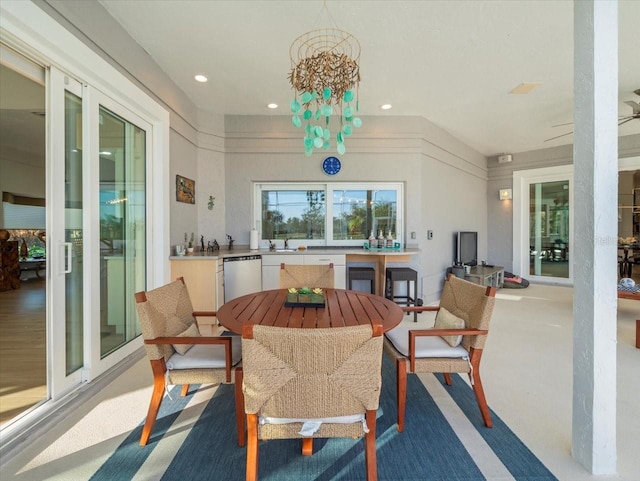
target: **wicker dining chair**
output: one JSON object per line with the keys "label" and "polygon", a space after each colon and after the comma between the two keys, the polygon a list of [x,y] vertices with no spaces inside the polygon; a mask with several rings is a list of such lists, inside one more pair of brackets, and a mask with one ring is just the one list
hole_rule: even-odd
{"label": "wicker dining chair", "polygon": [[[136,305],[147,355],[150,361],[154,380],[152,395],[145,423],[141,434],[140,445],[144,446],[148,443],[167,385],[182,385],[181,396],[187,395],[190,384],[215,383],[230,383],[232,367],[241,361],[241,342],[239,336],[201,337],[198,330],[195,316],[216,316],[214,311],[194,311],[183,277],[178,280],[153,290],[135,293]],[[241,404],[236,403],[236,412],[238,431],[238,444],[242,446],[244,442],[244,412],[238,410]]]}
{"label": "wicker dining chair", "polygon": [[301,287],[334,288],[335,271],[333,263],[320,265],[298,265],[281,263],[280,270],[280,288],[289,288],[293,287],[297,288]]}
{"label": "wicker dining chair", "polygon": [[381,322],[375,324],[336,328],[301,329],[245,324],[242,338],[244,407],[247,414],[247,448],[246,481],[257,481],[258,461],[258,440],[302,438],[302,453],[312,455],[313,438],[354,437],[364,436],[366,480],[373,481],[377,480],[376,447],[376,418],[381,388],[382,326]]}
{"label": "wicker dining chair", "polygon": [[483,286],[466,281],[450,274],[445,281],[439,306],[406,307],[402,309],[409,312],[422,311],[438,311],[434,328],[418,330],[400,326],[385,333],[384,351],[396,363],[398,411],[397,415],[398,431],[403,431],[405,422],[407,373],[443,373],[447,386],[452,384],[450,373],[468,373],[484,423],[488,427],[492,427],[490,412],[486,400],[480,375],[480,363],[494,307],[496,288]]}

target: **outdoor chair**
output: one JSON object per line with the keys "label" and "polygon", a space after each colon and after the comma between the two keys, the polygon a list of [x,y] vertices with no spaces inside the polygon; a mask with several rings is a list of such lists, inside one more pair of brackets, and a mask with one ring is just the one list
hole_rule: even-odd
{"label": "outdoor chair", "polygon": [[[241,361],[241,345],[240,336],[201,337],[194,316],[215,316],[216,312],[194,311],[183,277],[174,282],[150,291],[135,293],[136,304],[146,351],[151,364],[154,381],[152,396],[140,441],[141,446],[146,445],[151,434],[167,385],[182,385],[181,396],[188,394],[189,384],[216,383],[230,383],[232,367]],[[243,446],[244,438],[244,414],[237,409],[242,405],[236,404],[236,411],[238,430],[238,443]]]}
{"label": "outdoor chair", "polygon": [[334,275],[335,271],[333,263],[320,265],[298,265],[281,263],[280,274],[280,288],[298,288],[302,287],[321,288],[334,288]]}
{"label": "outdoor chair", "polygon": [[437,311],[434,329],[415,330],[401,326],[388,331],[385,336],[384,347],[385,353],[396,362],[398,411],[397,413],[398,431],[403,432],[405,418],[407,373],[443,373],[448,386],[452,381],[450,373],[468,373],[476,399],[478,403],[484,423],[488,427],[493,427],[480,376],[480,362],[487,335],[495,301],[496,287],[486,287],[463,280],[450,274],[445,281],[439,306],[404,307],[407,312],[422,311]]}
{"label": "outdoor chair", "polygon": [[244,377],[243,381],[244,407],[247,414],[247,446],[246,481],[257,481],[258,461],[258,441],[272,439],[302,439],[302,454],[311,456],[313,448],[313,438],[356,437],[364,436],[366,480],[373,481],[377,480],[376,447],[376,418],[381,388],[382,323],[336,328],[289,328],[244,324],[242,340]]}

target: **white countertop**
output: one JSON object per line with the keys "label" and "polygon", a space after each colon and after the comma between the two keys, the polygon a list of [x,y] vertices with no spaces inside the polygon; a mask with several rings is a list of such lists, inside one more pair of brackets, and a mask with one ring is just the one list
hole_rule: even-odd
{"label": "white countertop", "polygon": [[382,256],[409,255],[420,253],[420,249],[412,248],[370,250],[355,246],[351,247],[336,247],[308,248],[304,250],[285,250],[279,249],[272,251],[267,249],[251,250],[244,246],[239,246],[231,250],[223,249],[213,252],[194,252],[193,255],[177,256],[174,255],[170,256],[170,260],[215,260],[223,258],[253,255],[291,255],[314,254],[325,255],[329,254],[348,255],[378,255]]}

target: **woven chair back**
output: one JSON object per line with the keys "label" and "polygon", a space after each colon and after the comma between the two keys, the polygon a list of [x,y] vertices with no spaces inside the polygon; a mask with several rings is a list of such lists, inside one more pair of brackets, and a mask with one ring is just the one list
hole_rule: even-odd
{"label": "woven chair back", "polygon": [[318,329],[284,328],[254,325],[252,339],[242,338],[245,405],[245,412],[264,416],[302,419],[333,417],[363,413],[367,410],[378,408],[381,385],[382,335],[372,337],[372,328],[368,325],[338,328]]}
{"label": "woven chair back", "polygon": [[[146,292],[146,301],[137,303],[136,305],[142,333],[143,339],[152,339],[165,336],[176,336],[188,328],[195,320],[192,315],[193,307],[186,286],[182,280],[178,280],[171,283]],[[166,361],[175,351],[170,345],[155,345],[145,344],[148,357],[153,360],[164,357]]]}
{"label": "woven chair back", "polygon": [[280,271],[280,288],[289,288],[293,287],[298,288],[302,287],[319,288],[334,288],[334,272],[333,265],[294,265],[282,264]]}
{"label": "woven chair back", "polygon": [[[454,276],[451,276],[445,281],[440,302],[440,306],[445,308],[454,315],[465,320],[466,327],[484,330],[489,330],[490,324],[495,302],[495,297],[486,295],[487,287],[469,282]],[[479,349],[483,349],[486,341],[486,335],[482,336],[463,336],[462,344],[467,350],[471,347]]]}

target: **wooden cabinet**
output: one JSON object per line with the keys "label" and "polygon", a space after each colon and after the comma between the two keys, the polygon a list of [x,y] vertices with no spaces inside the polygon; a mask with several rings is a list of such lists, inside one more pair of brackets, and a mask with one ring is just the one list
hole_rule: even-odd
{"label": "wooden cabinet", "polygon": [[224,279],[223,260],[219,259],[216,263],[216,312],[224,303]]}
{"label": "wooden cabinet", "polygon": [[20,288],[20,275],[19,252],[19,241],[14,241],[2,240],[0,243],[0,291],[5,291],[11,289],[16,289]]}
{"label": "wooden cabinet", "polygon": [[[195,259],[190,257],[183,260],[171,260],[171,277],[173,281],[179,277],[183,277],[189,293],[194,310],[199,311],[217,311],[224,301],[222,270],[222,259],[207,258]],[[206,335],[214,334],[218,323],[216,317],[197,317],[198,324],[201,334]]]}

